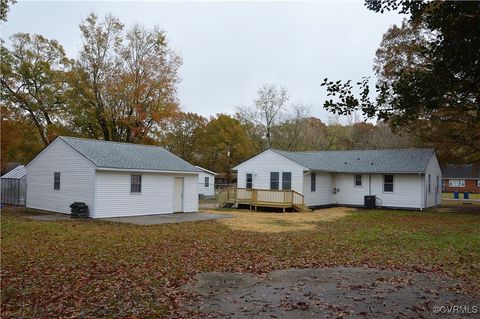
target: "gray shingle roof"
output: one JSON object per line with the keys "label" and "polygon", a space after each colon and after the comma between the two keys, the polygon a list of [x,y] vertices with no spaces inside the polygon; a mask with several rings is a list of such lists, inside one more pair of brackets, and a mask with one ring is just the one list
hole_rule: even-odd
{"label": "gray shingle roof", "polygon": [[459,165],[461,166],[453,165],[446,165],[443,169],[443,177],[446,178],[479,178],[480,180],[480,167],[475,167],[470,164],[466,164],[468,165]]}
{"label": "gray shingle roof", "polygon": [[425,171],[431,156],[435,153],[434,149],[398,149],[364,150],[334,151],[308,152],[291,152],[272,149],[275,152],[311,170],[334,172],[359,173],[421,173]]}
{"label": "gray shingle roof", "polygon": [[26,166],[20,165],[18,166],[2,176],[1,178],[4,179],[20,179],[26,176],[27,175],[27,171],[25,167]]}
{"label": "gray shingle roof", "polygon": [[199,172],[199,169],[175,155],[160,147],[156,146],[104,141],[60,136],[59,138],[69,145],[98,167],[103,168],[129,169],[144,170],[176,171],[191,172]]}

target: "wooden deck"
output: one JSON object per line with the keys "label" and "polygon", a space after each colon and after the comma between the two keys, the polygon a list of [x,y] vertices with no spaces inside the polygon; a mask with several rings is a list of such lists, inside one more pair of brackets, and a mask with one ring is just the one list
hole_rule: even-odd
{"label": "wooden deck", "polygon": [[293,190],[279,190],[257,189],[235,188],[225,188],[221,193],[219,197],[223,208],[226,204],[237,205],[241,204],[245,205],[249,205],[251,209],[257,210],[257,207],[262,207],[281,208],[285,213],[286,209],[292,208],[296,211],[307,211],[308,209],[304,204],[304,196],[301,194]]}

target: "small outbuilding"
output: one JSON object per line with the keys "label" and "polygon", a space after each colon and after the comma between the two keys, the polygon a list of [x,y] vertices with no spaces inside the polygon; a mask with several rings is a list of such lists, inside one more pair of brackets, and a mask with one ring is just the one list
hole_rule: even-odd
{"label": "small outbuilding", "polygon": [[59,136],[26,166],[28,186],[26,207],[69,214],[71,203],[82,202],[87,204],[90,217],[95,218],[165,214],[177,212],[196,212],[198,208],[198,183],[199,169],[161,147]]}
{"label": "small outbuilding", "polygon": [[26,204],[27,178],[27,171],[24,165],[19,165],[1,177],[1,200],[2,204],[16,205],[23,206]]}
{"label": "small outbuilding", "polygon": [[195,166],[200,170],[199,174],[198,187],[198,192],[199,196],[204,197],[213,197],[215,194],[215,179],[216,173],[199,166]]}

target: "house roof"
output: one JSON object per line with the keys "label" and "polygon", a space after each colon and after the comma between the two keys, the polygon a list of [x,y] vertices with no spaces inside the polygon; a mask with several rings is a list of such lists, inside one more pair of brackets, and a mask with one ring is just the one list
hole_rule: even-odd
{"label": "house roof", "polygon": [[5,174],[0,178],[5,179],[20,179],[26,176],[27,175],[27,171],[24,165],[19,165]]}
{"label": "house roof", "polygon": [[194,172],[200,172],[197,168],[179,157],[160,147],[156,146],[145,145],[106,141],[60,136],[59,138],[69,145],[90,161],[96,166],[102,168],[108,168],[132,170],[148,170],[171,171]]}
{"label": "house roof", "polygon": [[209,174],[213,175],[217,175],[218,174],[214,172],[199,166],[194,166],[197,168]]}
{"label": "house roof", "polygon": [[430,159],[435,152],[435,149],[398,149],[364,150],[332,151],[308,152],[290,152],[273,149],[271,150],[311,170],[318,171],[355,173],[420,173],[425,172]]}
{"label": "house roof", "polygon": [[480,167],[475,167],[470,164],[466,164],[468,165],[445,165],[443,168],[443,178],[467,178],[480,179]]}

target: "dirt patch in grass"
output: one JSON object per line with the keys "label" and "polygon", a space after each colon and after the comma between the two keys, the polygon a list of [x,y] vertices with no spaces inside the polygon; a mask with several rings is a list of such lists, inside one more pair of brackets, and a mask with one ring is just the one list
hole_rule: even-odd
{"label": "dirt patch in grass", "polygon": [[[449,305],[460,305],[469,307],[473,310],[480,303],[480,299],[461,291],[459,281],[437,276],[420,273],[382,270],[363,267],[335,267],[319,269],[300,269],[278,270],[270,273],[266,278],[238,273],[201,273],[197,275],[194,282],[184,288],[197,296],[186,308],[186,312],[197,312],[199,317],[207,315],[211,318],[338,318],[367,317],[374,318],[405,317],[412,318],[428,318],[442,306]],[[466,316],[453,314],[450,318],[461,318]],[[472,313],[472,318],[476,315]]]}
{"label": "dirt patch in grass", "polygon": [[356,210],[352,208],[338,207],[318,210],[312,212],[290,213],[271,213],[248,211],[236,211],[235,209],[227,213],[236,217],[219,221],[219,222],[233,229],[238,230],[255,232],[270,233],[288,232],[295,231],[314,230],[317,222],[331,222],[340,219],[349,215]]}

